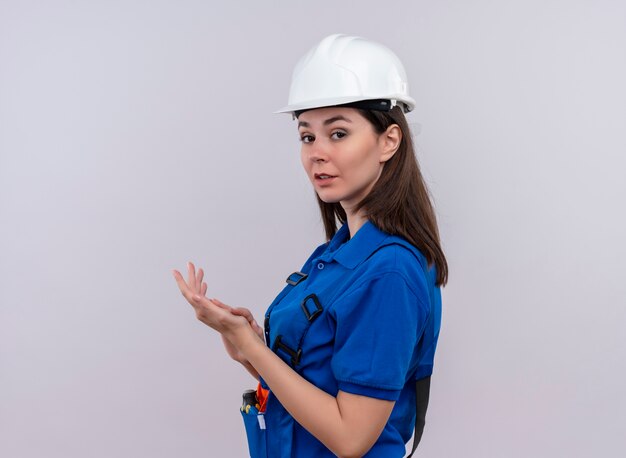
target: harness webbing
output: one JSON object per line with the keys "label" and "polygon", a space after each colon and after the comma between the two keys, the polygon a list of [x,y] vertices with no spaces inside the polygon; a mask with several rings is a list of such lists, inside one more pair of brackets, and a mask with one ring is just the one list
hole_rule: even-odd
{"label": "harness webbing", "polygon": [[425,418],[429,400],[430,381],[431,377],[429,376],[416,381],[416,414],[414,434],[412,449],[411,453],[406,458],[411,458],[415,452],[419,443],[420,443],[425,424]]}

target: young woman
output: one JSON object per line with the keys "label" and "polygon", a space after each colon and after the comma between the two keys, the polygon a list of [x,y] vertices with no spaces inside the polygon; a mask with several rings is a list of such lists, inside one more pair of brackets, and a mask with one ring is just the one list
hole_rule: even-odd
{"label": "young woman", "polygon": [[202,271],[189,262],[187,282],[177,270],[173,274],[182,293],[196,311],[197,318],[221,334],[227,353],[259,380],[258,398],[251,401],[257,427],[248,429],[251,456],[272,457],[402,457],[415,424],[417,443],[421,435],[441,315],[440,287],[447,282],[447,263],[440,244],[435,214],[414,153],[410,133],[404,114],[415,106],[409,94],[405,71],[397,57],[385,46],[357,37],[334,35],[326,38],[302,58],[294,71],[288,106],[280,111],[290,113],[297,119],[303,167],[312,183],[318,199],[328,241],[316,248],[302,268],[288,276],[286,286],[267,310],[263,330],[247,309],[230,307],[216,299],[208,299]]}

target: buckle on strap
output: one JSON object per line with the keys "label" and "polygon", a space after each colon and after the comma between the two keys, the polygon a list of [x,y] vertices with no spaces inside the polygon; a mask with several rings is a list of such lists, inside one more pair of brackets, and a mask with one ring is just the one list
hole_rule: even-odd
{"label": "buckle on strap", "polygon": [[298,271],[292,273],[287,277],[286,282],[291,285],[295,286],[304,280],[308,277],[308,274],[303,273]]}
{"label": "buckle on strap", "polygon": [[[311,323],[323,312],[323,308],[316,294],[311,294],[304,298],[301,304],[301,307],[309,323]],[[312,300],[315,306],[315,310],[312,312],[310,312],[307,306],[307,301]]]}
{"label": "buckle on strap", "polygon": [[294,367],[299,364],[302,355],[302,351],[300,348],[296,351],[291,348],[282,342],[282,335],[278,335],[273,346],[274,353],[279,349],[288,354],[291,358],[291,362]]}

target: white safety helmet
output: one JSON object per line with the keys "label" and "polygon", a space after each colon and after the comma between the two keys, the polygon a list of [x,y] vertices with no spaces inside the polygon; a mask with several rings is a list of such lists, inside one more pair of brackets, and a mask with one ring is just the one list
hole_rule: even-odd
{"label": "white safety helmet", "polygon": [[411,111],[415,105],[415,100],[409,96],[406,72],[399,58],[388,48],[378,43],[359,37],[336,34],[325,38],[300,59],[293,72],[288,102],[287,106],[275,112],[295,114],[302,110],[361,102],[360,107],[387,111],[396,105],[401,105],[405,113]]}

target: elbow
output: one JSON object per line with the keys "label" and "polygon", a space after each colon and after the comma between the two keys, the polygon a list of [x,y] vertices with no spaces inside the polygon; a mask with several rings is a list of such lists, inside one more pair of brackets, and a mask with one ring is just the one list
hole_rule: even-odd
{"label": "elbow", "polygon": [[359,458],[363,457],[368,450],[365,450],[361,452],[347,453],[341,453],[336,456],[339,458]]}
{"label": "elbow", "polygon": [[333,452],[340,458],[360,458],[364,456],[371,448],[373,444],[369,440],[365,443],[366,442],[350,441],[346,441],[337,447],[337,449]]}

